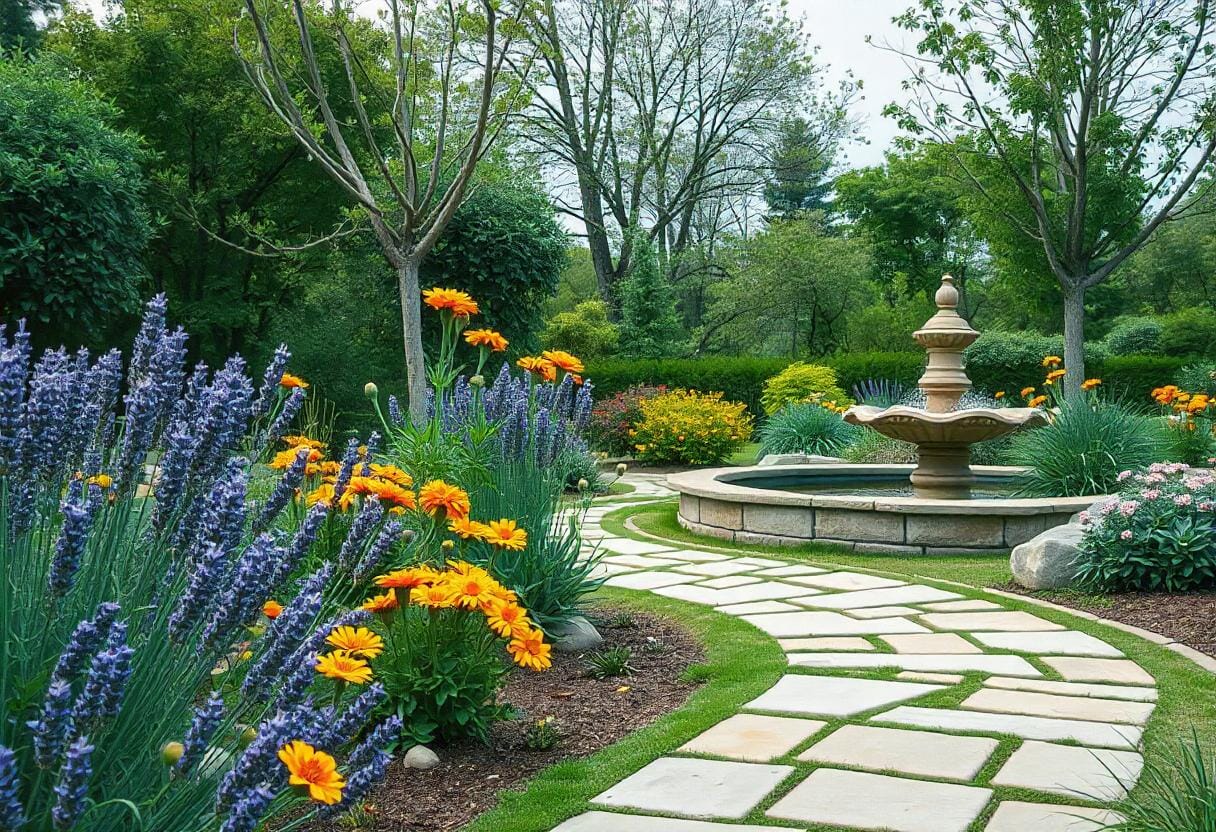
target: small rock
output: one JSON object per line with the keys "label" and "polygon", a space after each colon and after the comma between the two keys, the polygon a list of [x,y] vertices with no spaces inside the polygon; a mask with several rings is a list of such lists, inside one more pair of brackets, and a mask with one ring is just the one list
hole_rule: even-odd
{"label": "small rock", "polygon": [[424,745],[416,745],[409,750],[404,756],[403,760],[405,765],[409,768],[421,770],[430,770],[440,764],[440,758],[436,753]]}
{"label": "small rock", "polygon": [[581,653],[599,646],[603,642],[603,638],[593,625],[584,616],[575,616],[567,621],[550,627],[549,631],[554,649],[559,652],[568,653]]}
{"label": "small rock", "polygon": [[1052,528],[1013,549],[1011,555],[1011,569],[1016,582],[1029,589],[1054,589],[1070,585],[1076,577],[1076,567],[1084,530],[1082,526],[1070,524]]}

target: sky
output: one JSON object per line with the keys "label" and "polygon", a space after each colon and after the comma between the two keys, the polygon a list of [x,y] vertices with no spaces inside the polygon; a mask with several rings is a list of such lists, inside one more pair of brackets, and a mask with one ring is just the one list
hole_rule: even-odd
{"label": "sky", "polygon": [[789,0],[790,15],[803,20],[805,29],[813,43],[819,47],[819,60],[828,66],[828,77],[836,82],[850,70],[863,86],[852,112],[861,124],[860,133],[867,143],[854,143],[846,148],[841,162],[846,168],[880,164],[885,150],[890,148],[897,131],[893,120],[881,116],[886,104],[906,98],[899,85],[909,70],[898,56],[866,43],[866,36],[871,35],[876,43],[886,42],[899,46],[913,44],[913,34],[899,29],[890,20],[912,5],[912,0]]}

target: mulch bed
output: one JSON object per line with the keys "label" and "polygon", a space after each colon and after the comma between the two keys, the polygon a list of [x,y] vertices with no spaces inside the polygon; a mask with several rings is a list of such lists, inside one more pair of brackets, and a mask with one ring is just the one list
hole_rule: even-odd
{"label": "mulch bed", "polygon": [[1135,626],[1166,636],[1211,656],[1216,656],[1216,592],[1172,593],[1132,592],[1121,594],[1095,596],[1069,592],[1050,591],[1028,592],[1012,584],[1003,588]]}
{"label": "mulch bed", "polygon": [[[368,799],[364,823],[353,824],[350,817],[307,825],[310,832],[452,832],[497,804],[499,791],[517,787],[543,769],[564,759],[585,757],[679,708],[697,686],[679,680],[684,670],[705,658],[703,648],[691,635],[670,620],[652,615],[600,606],[589,614],[604,638],[601,650],[623,645],[632,649],[632,676],[598,680],[588,676],[582,656],[554,653],[554,666],[544,673],[512,672],[502,698],[523,714],[517,719],[496,724],[489,747],[473,742],[434,747],[442,762],[429,772],[409,769],[397,758],[385,779]],[[548,751],[531,751],[525,745],[525,733],[537,719],[554,716],[561,740]]]}

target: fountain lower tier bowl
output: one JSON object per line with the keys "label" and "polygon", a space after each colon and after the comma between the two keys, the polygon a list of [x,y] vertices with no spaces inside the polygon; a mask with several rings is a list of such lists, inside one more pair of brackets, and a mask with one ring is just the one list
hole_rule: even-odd
{"label": "fountain lower tier bowl", "polygon": [[1024,469],[992,466],[973,466],[975,493],[973,499],[941,499],[920,497],[910,482],[915,466],[838,463],[805,464],[703,469],[669,475],[668,483],[680,493],[679,523],[697,533],[744,543],[800,545],[815,541],[873,554],[1002,554],[1051,527],[1064,524],[1101,497],[1059,498],[1017,498],[1016,476]]}
{"label": "fountain lower tier bowl", "polygon": [[887,407],[855,406],[843,416],[846,422],[871,428],[888,437],[918,445],[918,465],[909,478],[917,496],[928,498],[965,499],[970,496],[974,478],[970,465],[970,444],[999,438],[1027,426],[1042,424],[1046,421],[1042,411],[1030,408],[978,408],[937,412],[905,406]]}

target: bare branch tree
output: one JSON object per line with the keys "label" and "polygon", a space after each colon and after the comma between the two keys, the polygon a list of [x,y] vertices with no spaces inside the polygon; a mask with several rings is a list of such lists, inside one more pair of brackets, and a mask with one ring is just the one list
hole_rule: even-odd
{"label": "bare branch tree", "polygon": [[[385,257],[396,273],[402,318],[410,413],[416,421],[424,415],[426,398],[425,364],[421,336],[419,269],[467,194],[474,171],[524,97],[507,64],[526,69],[530,58],[520,51],[517,37],[526,8],[485,0],[440,0],[429,6],[418,0],[386,0],[381,31],[387,45],[384,55],[366,56],[358,50],[353,28],[370,23],[356,19],[340,0],[320,5],[320,16],[307,10],[303,1],[243,0],[252,31],[234,30],[234,46],[249,78],[270,111],[280,119],[314,162],[363,209]],[[300,78],[292,75],[270,39],[271,16],[287,12],[298,35]],[[314,40],[321,30],[336,41],[348,89],[336,94],[325,87]],[[339,96],[345,96],[354,113],[354,123],[343,122],[334,114]]]}

